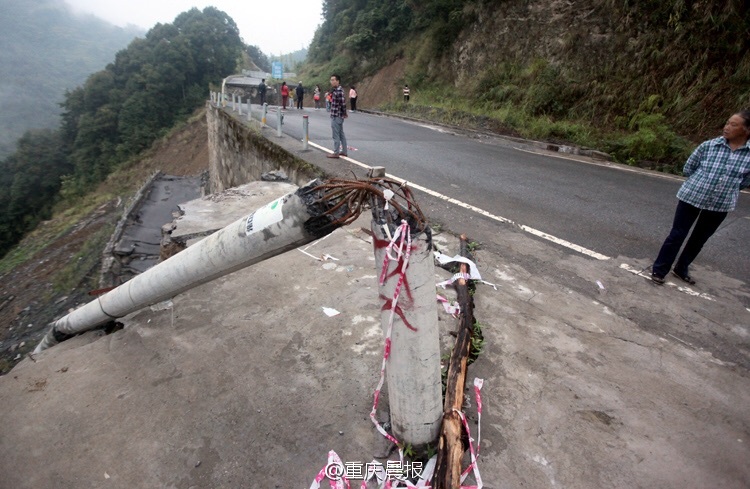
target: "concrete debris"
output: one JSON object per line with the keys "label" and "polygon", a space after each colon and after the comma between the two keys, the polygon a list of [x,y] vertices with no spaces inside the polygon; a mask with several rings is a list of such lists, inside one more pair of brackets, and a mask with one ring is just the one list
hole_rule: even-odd
{"label": "concrete debris", "polygon": [[275,171],[266,172],[261,175],[261,180],[271,182],[290,182],[288,175],[282,170],[273,170]]}

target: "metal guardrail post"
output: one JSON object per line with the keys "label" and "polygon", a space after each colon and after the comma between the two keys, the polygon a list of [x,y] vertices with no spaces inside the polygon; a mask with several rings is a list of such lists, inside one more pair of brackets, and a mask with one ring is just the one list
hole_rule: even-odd
{"label": "metal guardrail post", "polygon": [[263,112],[261,121],[263,126],[265,127],[267,123],[268,104],[264,102],[263,107]]}
{"label": "metal guardrail post", "polygon": [[282,132],[283,116],[281,108],[281,106],[278,106],[277,115],[277,135],[278,137],[282,137]]}
{"label": "metal guardrail post", "polygon": [[238,96],[238,115],[242,116],[242,97],[240,96]]}
{"label": "metal guardrail post", "polygon": [[303,119],[303,150],[306,151],[308,150],[309,134],[309,116],[304,114]]}

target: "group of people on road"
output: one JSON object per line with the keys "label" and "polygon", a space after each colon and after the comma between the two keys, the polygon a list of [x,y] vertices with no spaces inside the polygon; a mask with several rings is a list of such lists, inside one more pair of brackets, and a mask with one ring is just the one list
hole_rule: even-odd
{"label": "group of people on road", "polygon": [[[306,93],[301,80],[295,88],[291,88],[284,80],[279,89],[281,100],[280,106],[284,111],[287,107],[292,108],[296,104],[297,109],[302,110],[304,98]],[[314,106],[316,110],[321,108],[321,99],[325,97],[326,111],[331,111],[332,96],[334,89],[332,88],[323,95],[320,86],[316,85],[313,91],[313,96]],[[257,92],[260,105],[265,104],[268,87],[263,78],[257,88]],[[352,112],[356,112],[358,95],[355,86],[351,85],[349,92],[349,101]]]}
{"label": "group of people on road", "polygon": [[[687,179],[680,188],[677,194],[678,201],[671,230],[664,242],[652,266],[651,280],[658,285],[664,284],[668,273],[689,284],[695,285],[697,281],[689,274],[689,268],[711,236],[715,233],[730,211],[734,210],[741,190],[750,187],[750,110],[741,110],[731,115],[724,125],[722,136],[705,141],[697,147],[685,163],[683,172]],[[343,121],[348,117],[345,95],[341,83],[340,75],[334,73],[330,78],[331,89],[323,95],[320,87],[316,84],[313,94],[316,109],[320,109],[320,100],[325,96],[326,110],[330,113],[333,144],[333,151],[327,158],[347,157],[348,150]],[[353,84],[349,91],[349,99],[352,112],[356,111],[358,94]],[[295,91],[298,109],[302,109],[302,99],[305,93],[301,81]],[[285,107],[291,91],[284,81],[281,88],[282,107]],[[410,89],[406,84],[403,89],[404,102],[409,102]],[[265,103],[264,79],[259,88],[261,103]]]}
{"label": "group of people on road", "polygon": [[[344,121],[348,116],[346,105],[346,101],[339,74],[333,74],[330,78],[331,88],[325,93],[326,109],[330,114],[334,149],[333,153],[328,155],[329,158],[338,158],[342,156],[347,156],[347,144],[343,126]],[[280,88],[281,102],[281,110],[285,110],[291,94],[294,98],[298,109],[303,109],[303,102],[305,91],[301,80],[293,92],[284,80]],[[257,89],[261,105],[266,104],[266,95],[268,87],[263,78]],[[351,85],[349,92],[349,98],[352,112],[356,111],[356,105],[358,96],[355,86]],[[323,96],[319,85],[316,85],[313,91],[313,98],[316,110],[320,108],[320,101]]]}
{"label": "group of people on road", "polygon": [[281,104],[282,111],[288,107],[292,108],[296,105],[296,109],[303,110],[303,102],[305,91],[301,80],[294,89],[290,88],[284,80],[280,88]]}

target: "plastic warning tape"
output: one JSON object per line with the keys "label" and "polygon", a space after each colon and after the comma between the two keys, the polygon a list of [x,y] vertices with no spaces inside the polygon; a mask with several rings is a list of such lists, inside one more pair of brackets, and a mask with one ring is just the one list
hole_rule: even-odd
{"label": "plastic warning tape", "polygon": [[[384,350],[379,380],[373,396],[374,399],[370,417],[377,430],[386,438],[399,447],[399,459],[403,462],[403,453],[398,440],[386,431],[376,418],[376,413],[380,395],[384,382],[387,362],[390,356],[392,331],[397,304],[405,278],[406,270],[408,266],[412,245],[410,229],[408,224],[404,219],[397,229],[385,250],[381,274],[379,280],[381,286],[385,283],[390,262],[394,261],[398,263],[403,260],[391,303],[390,315],[385,337]],[[390,253],[396,252],[395,256]]]}
{"label": "plastic warning tape", "polygon": [[[390,261],[401,262],[401,268],[398,272],[398,278],[391,303],[390,315],[384,343],[384,349],[378,384],[373,395],[373,404],[370,417],[378,432],[398,447],[400,464],[404,461],[403,451],[398,440],[379,423],[376,416],[380,395],[385,379],[385,371],[391,350],[391,337],[398,300],[404,283],[411,252],[412,242],[409,225],[404,219],[391,238],[385,251],[379,283],[382,287],[386,283]],[[473,470],[477,486],[461,486],[461,489],[482,489],[483,485],[477,463],[477,459],[481,434],[480,430],[482,405],[480,392],[483,385],[483,379],[474,379],[474,387],[478,413],[478,433],[477,448],[475,452],[467,419],[463,411],[454,410],[461,418],[469,439],[469,445],[471,456],[471,464],[462,472],[461,483]],[[367,482],[374,476],[382,489],[431,489],[429,482],[432,478],[436,463],[436,457],[432,457],[428,462],[422,475],[416,484],[406,481],[392,480],[388,478],[381,479],[374,473],[361,482],[360,489],[367,489]],[[344,467],[343,463],[335,451],[329,451],[327,465],[320,471],[311,485],[309,489],[320,489],[322,480],[328,477],[332,489],[350,489],[349,480],[341,473],[333,473],[330,467]],[[461,277],[471,279],[471,276]],[[372,462],[382,466],[379,462]]]}
{"label": "plastic warning tape", "polygon": [[[322,480],[328,478],[331,489],[350,489],[350,485],[348,480],[343,473],[338,473],[338,468],[343,468],[344,466],[342,461],[335,451],[331,450],[328,454],[328,461],[325,467],[318,473],[310,487],[310,489],[320,489]],[[331,472],[331,467],[335,467],[336,473]]]}
{"label": "plastic warning tape", "polygon": [[475,478],[479,487],[482,486],[481,478],[478,470],[477,459],[479,454],[481,439],[481,417],[482,409],[481,390],[483,386],[483,379],[475,378],[474,381],[474,389],[477,406],[478,419],[477,422],[477,444],[476,453],[473,453],[472,440],[468,424],[464,414],[460,412],[469,440],[469,444],[471,452],[471,464],[463,471],[461,478],[461,483],[465,480],[472,468],[474,471]]}
{"label": "plastic warning tape", "polygon": [[[436,466],[437,456],[433,456],[428,461],[417,482],[413,482],[389,479],[382,463],[374,460],[368,465],[380,468],[370,471],[361,483],[360,489],[367,489],[368,482],[374,478],[377,483],[379,489],[431,489],[430,481],[432,480]],[[475,378],[473,385],[478,414],[477,429],[477,443],[475,452],[468,422],[464,412],[456,410],[462,420],[462,424],[468,435],[471,458],[471,464],[462,472],[461,483],[463,484],[469,473],[473,471],[476,485],[469,486],[461,485],[459,489],[483,489],[483,484],[477,462],[479,454],[481,439],[481,415],[482,409],[481,390],[483,386],[483,379]],[[335,451],[330,451],[328,457],[328,464],[319,473],[309,489],[320,489],[320,482],[328,476],[332,489],[338,489],[350,488],[349,482],[344,475],[343,470],[345,466]],[[403,456],[400,460],[403,464]]]}

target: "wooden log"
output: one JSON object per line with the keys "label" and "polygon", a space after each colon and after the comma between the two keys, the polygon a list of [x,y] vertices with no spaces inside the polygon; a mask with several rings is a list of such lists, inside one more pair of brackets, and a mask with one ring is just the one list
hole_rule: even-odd
{"label": "wooden log", "polygon": [[[461,463],[465,451],[463,442],[461,418],[458,413],[462,408],[464,400],[464,391],[473,330],[473,301],[468,289],[467,281],[463,278],[456,281],[456,288],[461,312],[459,318],[459,329],[455,346],[452,352],[448,369],[443,419],[438,447],[438,454],[433,487],[437,489],[460,489]],[[461,235],[461,256],[467,257],[468,249],[466,235]],[[468,266],[462,263],[460,271],[463,275],[468,273]]]}

